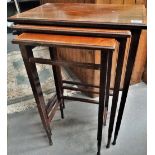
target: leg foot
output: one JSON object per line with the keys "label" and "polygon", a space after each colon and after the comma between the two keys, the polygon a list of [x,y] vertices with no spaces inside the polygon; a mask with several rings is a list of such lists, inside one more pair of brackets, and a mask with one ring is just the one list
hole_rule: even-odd
{"label": "leg foot", "polygon": [[52,133],[51,130],[46,130],[47,136],[49,140],[49,145],[53,145],[52,138],[51,137]]}
{"label": "leg foot", "polygon": [[64,117],[63,106],[61,102],[60,104],[60,108],[61,114],[61,118],[64,119]]}
{"label": "leg foot", "polygon": [[107,149],[111,147],[110,146],[108,143],[106,146]]}
{"label": "leg foot", "polygon": [[97,152],[97,155],[100,155],[100,152]]}
{"label": "leg foot", "polygon": [[53,144],[52,140],[49,140],[49,145],[53,145]]}
{"label": "leg foot", "polygon": [[106,146],[107,149],[111,147],[110,146],[111,139],[108,139],[108,142]]}
{"label": "leg foot", "polygon": [[116,145],[116,141],[113,141],[112,145]]}
{"label": "leg foot", "polygon": [[64,114],[62,110],[61,113],[61,118],[64,119]]}
{"label": "leg foot", "polygon": [[97,155],[100,155],[101,149],[101,140],[102,139],[98,138],[97,149]]}
{"label": "leg foot", "polygon": [[51,137],[52,136],[48,137],[49,139],[49,145],[53,145],[53,143]]}

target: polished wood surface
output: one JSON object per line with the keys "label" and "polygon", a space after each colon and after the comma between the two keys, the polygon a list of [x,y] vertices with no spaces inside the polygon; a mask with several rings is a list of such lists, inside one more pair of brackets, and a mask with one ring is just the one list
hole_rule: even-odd
{"label": "polished wood surface", "polygon": [[[111,76],[106,75],[109,73],[111,69],[112,55],[116,45],[116,40],[108,38],[109,39],[103,38],[88,37],[80,36],[70,36],[50,34],[27,33],[23,33],[15,38],[12,42],[19,44],[24,63],[26,68],[29,79],[32,89],[35,98],[42,122],[44,126],[46,132],[49,139],[49,144],[52,145],[51,133],[51,129],[49,124],[55,113],[56,109],[60,106],[61,113],[61,117],[64,118],[63,107],[64,99],[68,99],[76,101],[87,102],[97,104],[99,104],[98,109],[98,122],[97,143],[97,154],[100,155],[102,139],[102,131],[103,123],[104,107],[105,99],[110,95],[106,92],[109,91],[109,87],[110,83],[107,83],[107,78]],[[69,89],[79,91],[88,91],[80,88],[76,89],[73,87],[67,86],[63,86],[63,82],[61,76],[61,71],[59,67],[65,63],[69,63],[69,65],[79,64],[80,63],[61,62],[57,59],[57,46],[61,45],[65,46],[70,47],[76,46],[75,47],[99,49],[100,47],[101,53],[101,60],[100,64],[92,64],[95,65],[99,65],[100,73],[100,80],[99,91],[94,93],[99,93],[99,103],[93,100],[89,100],[84,98],[80,98],[67,96],[64,95],[64,89]],[[44,99],[36,67],[36,63],[47,64],[51,64],[53,68],[53,72],[56,90],[56,92],[58,103],[56,100],[46,105]],[[50,59],[36,58],[33,56],[32,47],[36,46],[36,42],[39,45],[49,45]],[[87,68],[88,64],[87,63],[83,63],[82,66]],[[125,52],[125,48],[120,48],[123,53]],[[125,46],[126,40],[124,39],[124,44],[120,44]],[[120,70],[121,73],[121,67]],[[122,61],[123,63],[123,58]]]}
{"label": "polished wood surface", "polygon": [[[73,27],[53,26],[49,26],[31,25],[17,24],[12,27],[13,29],[18,31],[21,32],[29,32],[50,33],[56,33],[60,34],[64,33],[69,34],[76,34],[80,35],[82,32],[82,35],[90,35],[103,36],[107,35],[108,36],[112,36],[112,35],[120,37],[126,37],[132,34],[130,33],[132,32],[125,30],[113,30],[90,28],[81,28]],[[146,31],[144,30],[141,35],[140,40],[139,48],[138,49],[135,63],[133,71],[131,80],[131,84],[134,84],[140,82],[142,77],[146,60],[146,54],[147,56],[146,49]],[[96,51],[94,55],[94,51],[84,52],[83,51],[85,50],[78,49],[69,49],[67,50],[63,48],[64,49],[59,49],[58,48],[60,57],[69,61],[74,59],[75,56],[75,60],[85,62],[89,61],[93,62],[96,61],[97,63],[100,62],[100,53]],[[99,71],[95,70],[87,70],[80,68],[72,68],[72,70],[77,76],[80,79],[84,82],[88,83],[87,81],[91,82],[89,83],[99,84]],[[111,86],[113,89],[115,74],[115,67],[117,62],[117,58],[118,52],[116,49],[113,55],[113,63],[111,81]],[[121,83],[121,87],[122,89],[124,79],[126,62],[128,57],[128,50],[127,48],[125,55],[125,59],[123,67],[123,71]],[[74,52],[71,56],[67,53],[71,53],[71,50],[74,50],[79,52]]]}
{"label": "polished wood surface", "polygon": [[[89,35],[104,36],[111,36],[126,37],[131,35],[131,32],[126,30],[114,30],[106,29],[86,28],[69,27],[59,26],[52,26],[30,25],[18,24],[11,27],[15,30],[22,32],[31,32],[48,33],[71,34],[86,35],[90,34]],[[98,64],[100,61],[100,53],[96,51],[94,55],[94,51],[92,51],[82,52],[85,50],[77,49],[69,49],[65,50],[63,47],[63,49],[59,49],[58,48],[60,57],[66,60],[71,61],[69,60],[74,60],[74,56],[76,61],[88,62],[88,61],[92,62],[96,61]],[[142,32],[142,34],[140,40],[140,44],[138,50],[137,56],[136,57],[135,66],[133,70],[131,81],[132,84],[140,82],[144,69],[144,67],[146,59],[146,33]],[[77,68],[79,69],[73,67],[72,70],[77,76],[81,81],[88,83],[93,83],[98,85],[99,83],[99,71],[95,70],[88,70],[80,68]],[[117,60],[118,51],[116,49],[113,55],[113,57],[111,83],[111,88],[113,88],[114,87],[115,71]],[[126,63],[128,56],[128,50],[127,48],[125,55],[125,59],[123,67],[123,71],[122,75],[121,86],[120,86],[122,89],[124,79]],[[79,52],[74,52],[72,55],[66,54],[71,52],[71,50],[77,51]]]}
{"label": "polished wood surface", "polygon": [[41,4],[48,3],[89,3],[104,4],[145,4],[146,6],[147,0],[40,0]]}
{"label": "polished wood surface", "polygon": [[105,29],[89,28],[84,28],[72,27],[56,26],[52,26],[36,25],[32,25],[16,24],[18,25],[14,25],[13,24],[12,29],[22,32],[36,32],[49,33],[53,33],[55,32],[63,34],[61,33],[65,32],[68,33],[81,34],[79,35],[90,34],[88,35],[92,34],[97,36],[101,35],[100,36],[104,35],[104,36],[108,35],[106,36],[112,36],[112,35],[120,37],[129,37],[131,36],[131,32],[127,30],[115,30]]}
{"label": "polished wood surface", "polygon": [[104,49],[115,49],[116,43],[115,39],[103,38],[86,37],[78,36],[71,36],[61,35],[49,34],[45,34],[27,33],[22,33],[22,34],[16,37],[13,41],[15,43],[34,43],[39,43],[44,45],[48,44],[52,45],[52,44],[56,45],[65,46],[69,45],[71,47],[79,47],[79,46],[83,47],[85,46],[89,48]]}
{"label": "polished wood surface", "polygon": [[48,3],[94,3],[95,0],[40,0],[41,2],[41,4]]}
{"label": "polished wood surface", "polygon": [[[129,87],[130,82],[137,51],[138,49],[138,45],[140,38],[141,30],[146,28],[146,16],[145,9],[139,13],[135,12],[139,10],[130,8],[126,5],[127,14],[123,9],[123,5],[119,10],[108,8],[105,14],[105,11],[107,9],[102,7],[102,11],[104,12],[104,16],[103,17],[102,13],[97,14],[98,10],[100,13],[100,9],[96,10],[91,9],[93,13],[87,12],[90,8],[83,7],[84,11],[83,11],[78,14],[77,10],[71,9],[71,12],[64,9],[64,7],[60,9],[62,17],[62,12],[68,17],[62,18],[58,15],[51,17],[47,15],[44,19],[44,16],[38,19],[38,17],[34,19],[30,20],[26,17],[24,20],[19,17],[18,22],[24,23],[24,21],[30,24],[30,23],[39,24],[37,23],[46,24],[50,24],[50,25],[54,24],[61,25],[65,24],[69,26],[78,26],[76,27],[83,26],[90,27],[92,26],[97,28],[101,27],[106,28],[124,29],[128,29],[131,31],[132,35],[131,41],[131,45],[129,49],[129,53],[126,68],[125,78],[123,88],[120,106],[119,109],[114,136],[113,145],[115,145],[118,134],[120,127],[124,109],[128,93]],[[112,102],[110,119],[108,131],[108,139],[106,147],[109,148],[111,143],[111,141],[114,125],[115,117],[117,106],[122,70],[124,57],[126,44],[126,39],[119,39],[120,46],[118,56],[116,71],[114,91]],[[109,70],[101,70],[100,75],[100,93],[99,102],[98,125],[98,132],[97,136],[98,144],[98,155],[100,155],[101,144],[102,136],[103,116],[104,108],[105,98],[105,93],[107,96],[107,92],[105,90],[107,86],[106,81],[107,83],[106,77]],[[111,53],[101,52],[101,59],[102,69],[108,68],[108,62],[109,54],[113,54]],[[35,37],[31,40],[22,41],[23,44],[28,42],[31,44],[38,43],[42,45],[47,45],[48,41],[43,42],[39,37],[38,41],[34,42]],[[74,42],[70,44],[77,44],[73,47],[79,47],[79,44],[82,48],[83,45],[72,41]],[[81,9],[81,5],[78,6],[79,10]],[[92,15],[96,16],[95,21]],[[58,44],[56,45],[62,45],[63,43]],[[135,15],[137,19],[133,18]],[[86,45],[84,40],[84,47]],[[92,47],[90,44],[87,46]],[[94,9],[97,9],[96,5]],[[104,19],[101,21],[101,17]],[[56,14],[60,14],[58,13],[55,11]],[[89,20],[89,15],[91,17]],[[134,9],[134,13],[132,12]],[[55,40],[54,42],[53,44],[55,44]],[[107,13],[109,16],[108,18]],[[117,19],[116,16],[114,16],[117,15]],[[99,47],[99,45],[96,46]],[[133,17],[131,18],[128,17]],[[116,43],[115,46],[116,48]]]}
{"label": "polished wood surface", "polygon": [[[133,71],[131,83],[137,83],[137,82],[140,82],[141,78],[144,69],[144,63],[146,59],[146,36],[145,33],[142,33],[142,35],[140,39],[140,47],[138,48],[138,53],[136,58],[135,66]],[[94,51],[85,52],[84,50],[81,50],[81,49],[65,49],[65,48],[58,49],[62,59],[71,60],[74,59],[75,56],[75,60],[78,60],[78,61],[94,62],[94,61],[100,61],[98,59],[99,56],[96,56],[100,54],[97,51],[96,54],[94,55]],[[85,82],[86,79],[87,83],[91,83],[92,81],[93,83],[98,84],[99,73],[94,73],[92,70],[74,69],[74,68],[72,69],[74,72],[80,79]],[[128,10],[128,7],[126,7],[126,5],[122,8],[127,9],[126,11],[129,12],[128,16],[126,16],[126,13],[124,17],[125,19],[130,19],[127,17],[130,16],[130,18],[134,15],[136,17],[138,15],[139,17],[144,18],[146,22],[146,15],[144,6],[141,5],[137,5],[132,8],[133,10]],[[118,3],[122,5],[115,4],[113,5],[110,5],[110,7],[109,7],[109,5],[110,3],[115,3],[114,1],[110,1],[110,0],[96,0],[96,3],[108,3],[103,5],[97,5],[97,6],[106,6],[110,8],[103,11],[104,14],[107,10],[111,10],[111,8],[113,6],[123,6],[122,4],[132,3],[132,4],[145,4],[139,1],[133,2],[133,3],[131,1],[127,0],[122,3],[121,1]],[[117,51],[114,52],[115,54],[113,55],[113,69],[112,69],[111,87],[113,87],[114,84],[114,77],[115,77],[115,66],[117,65],[115,63],[117,59]],[[123,86],[124,76],[125,75],[125,67],[128,59],[128,49],[126,51],[122,77],[121,87]],[[46,26],[43,29],[40,29],[42,34],[43,33],[42,31],[56,31],[58,32],[57,30],[46,30]],[[101,30],[93,31],[93,33],[99,35],[100,32],[104,33]],[[71,5],[81,6],[81,5],[89,5],[92,6],[90,4],[70,4]],[[80,51],[80,52],[74,52],[74,54],[72,55],[69,54],[71,50]],[[134,7],[140,7],[142,11],[137,11],[137,9],[135,10],[135,8]],[[78,11],[80,12],[78,16],[78,13],[77,13],[77,17],[81,18],[79,17],[82,11],[83,12],[83,10]],[[93,16],[92,16],[93,12],[91,13],[90,18],[94,20]],[[59,2],[67,2],[67,1],[61,0]],[[89,11],[89,9],[84,10],[84,14],[86,11]],[[79,32],[79,30],[76,29],[76,33],[78,33]],[[66,18],[68,18],[71,17],[70,14]],[[38,15],[32,18],[38,18]],[[67,32],[67,30],[65,28],[63,31]],[[91,29],[89,29],[90,31],[87,30],[86,33],[91,31]],[[80,30],[80,32],[82,31],[84,33],[85,30]],[[109,19],[111,19],[111,16],[108,16]],[[58,4],[51,4],[51,5],[58,5]],[[54,2],[52,0],[48,2]],[[61,25],[61,22],[57,23]],[[34,27],[32,27],[32,30],[34,30]],[[70,29],[73,30],[75,32],[75,29]],[[132,6],[132,5],[127,5],[127,6]],[[76,26],[79,26],[79,24],[77,24]],[[23,29],[26,29],[26,27],[24,27]],[[96,6],[94,3],[93,6]],[[129,13],[134,12],[132,14]],[[109,26],[109,28],[113,28]],[[126,28],[123,26],[122,28]],[[73,14],[73,16],[76,16]],[[68,22],[71,22],[71,21],[68,21]],[[95,24],[95,26],[98,24]],[[95,71],[95,72],[98,72],[98,71]],[[44,1],[44,3],[46,2]],[[59,4],[60,6],[61,4]],[[72,11],[72,9],[70,11]],[[119,22],[119,20],[117,22]],[[107,24],[106,22],[105,24]],[[121,28],[120,26],[119,28]],[[59,31],[61,30],[59,29]],[[70,33],[72,33],[71,31]],[[101,36],[102,34],[100,34]],[[75,9],[75,8],[72,8]],[[46,13],[45,16],[46,16]],[[85,17],[82,17],[85,18]],[[20,29],[21,27],[19,28]],[[107,14],[106,15],[107,16]]]}
{"label": "polished wood surface", "polygon": [[[139,45],[137,53],[135,62],[133,71],[132,73],[131,84],[139,83],[141,81],[145,66],[146,59],[147,55],[147,40],[146,42],[147,35],[146,30],[142,30],[142,32],[140,38]],[[147,0],[96,0],[96,2],[94,3],[101,4],[116,4],[114,3],[121,4],[131,4],[135,5],[140,4],[146,5],[144,6],[147,7]],[[128,57],[126,56],[128,55],[126,50],[125,63],[124,61],[125,65]],[[124,75],[122,76],[122,80],[121,84],[123,84],[123,79]]]}
{"label": "polished wood surface", "polygon": [[131,26],[146,27],[146,16],[145,7],[142,5],[130,5],[100,4],[101,5],[93,4],[71,3],[47,3],[45,4],[25,12],[16,15],[9,18],[8,20],[11,21],[25,23],[51,24],[58,23],[64,23],[75,24],[79,24],[82,26],[83,24],[104,25],[108,25],[108,24],[117,26],[121,25],[126,26]]}
{"label": "polished wood surface", "polygon": [[[125,14],[127,13],[123,10],[123,6],[121,7],[122,9],[114,9],[108,8],[108,10],[112,12],[104,13],[103,20],[104,21],[100,21],[102,16],[101,17],[102,13],[97,14],[93,9],[91,9],[94,14],[88,13],[89,8],[88,6],[88,10],[84,7],[83,6],[84,11],[78,15],[77,11],[71,9],[71,15],[66,13],[66,9],[64,12],[64,9],[59,9],[64,13],[66,14],[63,14],[69,16],[64,18],[66,20],[62,20],[63,18],[59,18],[59,14],[58,16],[57,14],[55,19],[47,17],[49,18],[42,19],[42,17],[38,19],[38,17],[34,19],[31,20],[26,17],[23,21],[23,16],[20,20],[20,16],[16,22],[17,24],[17,21],[23,23],[25,22],[30,24],[32,22],[35,24],[50,24],[50,25],[54,24],[61,25],[65,24],[67,26],[74,26],[72,25],[79,27],[81,26],[99,28],[99,27],[106,28],[124,29],[128,29],[132,32],[131,45],[129,50],[129,54],[126,67],[125,79],[124,82],[122,94],[120,106],[118,115],[116,125],[114,136],[114,140],[112,144],[115,145],[118,134],[120,127],[124,109],[128,93],[129,87],[130,82],[137,51],[138,49],[138,45],[140,38],[141,31],[142,29],[146,29],[146,16],[145,9],[141,9],[145,11],[140,11],[140,15],[138,12],[137,14],[138,9],[134,9],[127,7],[132,5],[126,5],[127,12],[131,14]],[[117,106],[118,97],[119,93],[120,82],[122,69],[123,57],[124,54],[121,54],[121,51],[125,51],[126,40],[120,39],[120,46],[117,66],[116,71],[114,91],[114,94],[112,102],[110,120],[108,132],[108,142],[106,147],[109,148],[111,143],[112,134],[113,132],[114,122]],[[96,154],[100,155],[100,154],[102,131],[104,104],[99,103],[98,136],[97,138],[98,142],[98,153]],[[104,94],[106,78],[105,76],[108,71],[103,70],[105,71],[100,73],[100,84],[102,85],[102,89],[100,89],[100,95],[101,93],[100,99],[104,99]],[[104,67],[103,68],[107,66],[108,63],[106,59],[106,58],[110,57],[105,53],[107,52],[101,52],[102,56],[101,57],[101,61]],[[93,18],[93,15],[97,16],[97,20]],[[103,13],[106,9],[107,8],[102,8]],[[42,41],[38,43],[40,43],[46,45]],[[91,14],[91,18],[89,21],[89,16]],[[21,43],[25,43],[28,41],[25,41]],[[78,47],[79,43],[75,46]],[[70,13],[70,11],[67,11],[67,13]],[[136,19],[132,17],[136,17],[138,19]],[[100,13],[100,9],[98,8],[98,9]],[[109,13],[109,18],[107,15]],[[87,13],[87,17],[85,16]],[[79,9],[81,9],[80,6]],[[97,7],[94,8],[97,9]],[[111,17],[112,14],[112,19]],[[75,19],[76,21],[73,20]],[[131,23],[128,22],[130,21]]]}
{"label": "polished wood surface", "polygon": [[[147,0],[94,0],[94,3],[101,4],[145,4],[146,6]],[[47,2],[51,2],[54,0],[48,0],[49,1]],[[46,1],[48,1],[46,0],[41,0],[45,2]]]}

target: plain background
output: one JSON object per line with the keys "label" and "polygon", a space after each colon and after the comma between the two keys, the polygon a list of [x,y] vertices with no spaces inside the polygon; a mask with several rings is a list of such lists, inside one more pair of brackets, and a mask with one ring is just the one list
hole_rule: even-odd
{"label": "plain background", "polygon": [[[148,36],[148,42],[147,55],[148,61],[147,59],[148,77],[148,85],[147,83],[148,89],[148,93],[147,102],[148,106],[147,108],[148,136],[148,147],[147,152],[148,150],[148,155],[154,155],[155,153],[155,124],[155,1],[153,0],[148,0],[147,6],[148,10],[147,12],[148,26],[148,32],[147,30]],[[2,155],[6,155],[7,153],[7,0],[1,0],[0,3],[0,154]]]}

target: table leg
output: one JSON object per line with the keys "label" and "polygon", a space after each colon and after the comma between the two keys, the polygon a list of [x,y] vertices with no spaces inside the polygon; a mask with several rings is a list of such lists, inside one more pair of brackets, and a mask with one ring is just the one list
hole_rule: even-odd
{"label": "table leg", "polygon": [[106,82],[106,94],[105,103],[104,118],[104,123],[103,123],[105,127],[106,125],[106,123],[108,111],[109,96],[110,84],[111,78],[111,74],[112,60],[112,54],[109,54],[108,57],[108,61],[107,66],[108,68]]}
{"label": "table leg", "polygon": [[119,106],[119,111],[117,119],[115,131],[114,136],[113,146],[114,145],[116,144],[116,141],[120,127],[122,118],[125,105],[127,96],[130,83],[130,79],[131,79],[132,72],[134,65],[135,60],[138,47],[141,31],[142,30],[134,30],[130,32],[132,33],[132,35],[130,48],[129,53],[127,65],[126,70],[125,78],[124,83],[123,90],[121,98],[120,107]]}
{"label": "table leg", "polygon": [[[61,117],[64,118],[63,108],[64,106],[64,100],[61,98],[63,95],[62,82],[61,69],[59,66],[52,65],[53,73],[55,84],[56,92],[58,100],[60,104]],[[49,47],[49,49],[51,60],[57,60],[58,58],[57,51],[56,47]]]}
{"label": "table leg", "polygon": [[110,146],[111,138],[113,130],[114,121],[116,112],[117,105],[119,93],[120,84],[122,72],[123,63],[125,52],[127,39],[120,39],[119,42],[120,42],[119,49],[117,64],[116,73],[114,88],[113,95],[111,110],[110,119],[109,127],[108,132],[108,140],[106,148],[109,148]]}
{"label": "table leg", "polygon": [[109,52],[112,52],[110,51],[101,51],[101,61],[100,76],[100,88],[99,92],[100,90],[99,97],[99,102],[98,117],[98,129],[97,138],[98,142],[97,147],[98,145],[98,150],[97,155],[100,155],[101,145],[102,139],[102,135],[103,121],[104,105],[105,99],[106,87],[106,83],[107,69],[107,65]]}
{"label": "table leg", "polygon": [[42,122],[46,132],[49,140],[49,144],[52,145],[51,133],[51,129],[50,126],[46,109],[46,107],[42,91],[38,75],[35,63],[30,63],[29,60],[30,57],[33,57],[32,47],[23,45],[19,45],[23,59],[27,73],[31,86],[33,93],[34,96],[36,101],[37,106]]}

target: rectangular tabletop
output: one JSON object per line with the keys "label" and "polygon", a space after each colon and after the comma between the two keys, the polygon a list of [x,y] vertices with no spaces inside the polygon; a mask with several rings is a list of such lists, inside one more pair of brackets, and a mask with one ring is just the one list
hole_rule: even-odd
{"label": "rectangular tabletop", "polygon": [[73,27],[55,26],[49,26],[39,25],[21,24],[17,24],[10,27],[14,30],[15,30],[20,33],[25,32],[41,33],[54,34],[65,34],[70,35],[68,34],[75,35],[89,36],[104,37],[111,37],[115,38],[116,36],[120,38],[126,38],[131,36],[131,32],[128,30],[113,30],[109,29],[93,28],[85,28]]}
{"label": "rectangular tabletop", "polygon": [[34,44],[49,45],[65,46],[68,47],[85,47],[95,49],[105,49],[114,50],[116,45],[116,43],[115,39],[105,38],[96,38],[92,37],[74,36],[60,35],[50,34],[46,34],[26,33],[22,33],[22,34],[16,37],[13,41],[13,43],[17,43]]}
{"label": "rectangular tabletop", "polygon": [[45,25],[50,25],[83,26],[87,26],[100,27],[111,26],[120,28],[121,25],[123,27],[121,28],[133,27],[146,28],[146,10],[144,6],[145,5],[129,5],[107,4],[96,4],[64,3],[47,3],[45,4],[40,6],[8,18],[9,21],[12,21],[16,23],[27,23]]}

